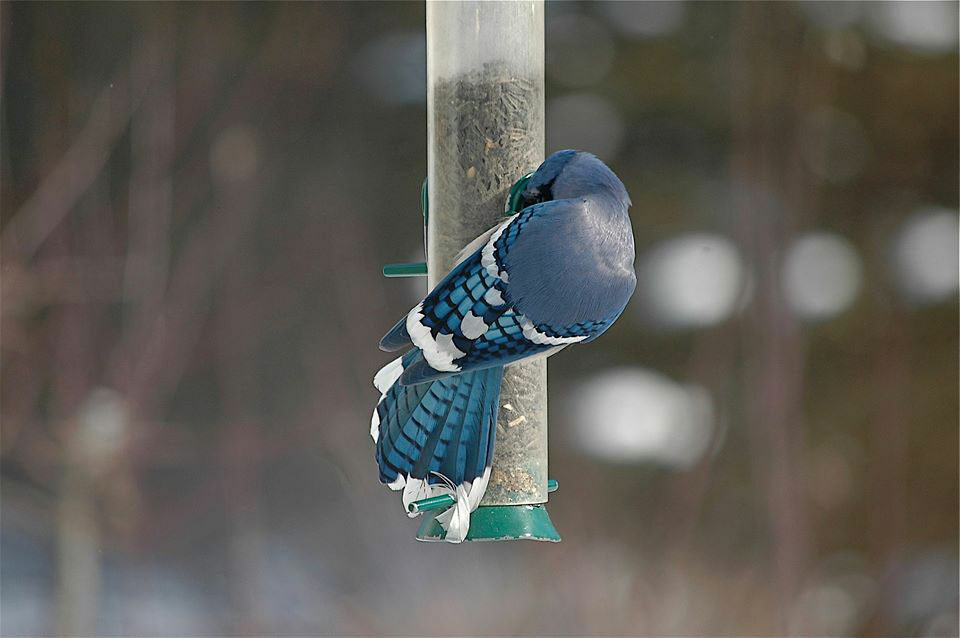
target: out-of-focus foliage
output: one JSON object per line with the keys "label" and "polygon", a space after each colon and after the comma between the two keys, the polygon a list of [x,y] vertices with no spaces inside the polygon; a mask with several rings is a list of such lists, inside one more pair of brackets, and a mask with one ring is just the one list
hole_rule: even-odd
{"label": "out-of-focus foliage", "polygon": [[2,227],[2,635],[433,634],[862,635],[957,635],[958,521],[958,76],[956,3],[563,3],[547,6],[548,151],[575,146],[596,152],[622,176],[632,197],[640,286],[624,317],[600,341],[551,359],[551,476],[561,482],[549,505],[563,544],[419,545],[396,497],[378,483],[367,426],[376,397],[370,377],[388,358],[376,349],[377,338],[423,294],[422,283],[382,280],[381,263],[417,257],[420,250],[419,186],[425,171],[424,9],[421,3],[2,3]]}

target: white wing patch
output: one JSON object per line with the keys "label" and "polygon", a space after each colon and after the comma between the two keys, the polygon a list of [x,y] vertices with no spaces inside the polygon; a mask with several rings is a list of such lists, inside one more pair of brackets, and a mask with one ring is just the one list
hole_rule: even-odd
{"label": "white wing patch", "polygon": [[[422,323],[424,317],[422,301],[406,316],[406,327],[413,343],[422,350],[426,362],[435,370],[441,372],[459,372],[461,367],[453,362],[467,354],[455,346],[452,334],[440,334],[434,339],[431,329]],[[481,245],[481,264],[489,274],[507,283],[509,273],[500,270],[495,257],[495,244],[506,227],[517,217],[516,213],[471,242],[458,256],[458,262],[471,254]],[[468,311],[461,323],[460,330],[464,337],[471,340],[481,337],[490,327],[479,317]],[[500,306],[505,303],[501,292],[494,287],[485,292],[484,299],[492,305]]]}
{"label": "white wing patch", "polygon": [[532,322],[523,315],[519,315],[519,321],[524,337],[534,343],[544,345],[562,345],[580,342],[586,339],[588,335],[568,337],[552,337],[538,330]]}
{"label": "white wing patch", "polygon": [[448,372],[459,372],[461,367],[453,363],[455,359],[463,357],[465,353],[459,350],[453,343],[453,335],[439,334],[435,340],[432,334],[430,328],[422,324],[423,315],[421,302],[407,315],[406,324],[407,330],[414,344],[423,351],[423,355],[427,362],[434,370]]}
{"label": "white wing patch", "polygon": [[[402,363],[402,357],[398,357],[380,369],[375,376],[373,381],[374,385],[381,394],[377,407],[384,399],[386,394],[401,375],[404,369]],[[377,409],[375,407],[371,420],[370,435],[375,443],[378,442],[380,421]],[[394,488],[391,483],[391,489],[400,489]]]}
{"label": "white wing patch", "polygon": [[370,435],[374,442],[377,443],[379,438],[379,431],[380,421],[378,411],[376,407],[372,414],[370,430]]}
{"label": "white wing patch", "polygon": [[481,263],[490,275],[502,279],[506,284],[508,281],[508,276],[506,271],[501,271],[494,255],[496,243],[506,228],[518,215],[515,214],[502,223],[493,233],[481,252]]}
{"label": "white wing patch", "polygon": [[500,291],[496,287],[492,287],[486,291],[484,296],[484,300],[488,303],[494,306],[500,306],[505,304],[505,300],[504,300]]}
{"label": "white wing patch", "polygon": [[473,340],[479,338],[487,331],[488,327],[481,317],[474,315],[472,311],[468,311],[461,321],[460,330],[465,338]]}
{"label": "white wing patch", "polygon": [[402,361],[402,357],[398,357],[381,368],[375,376],[373,381],[374,385],[381,394],[381,401],[383,397],[401,375],[403,371]]}

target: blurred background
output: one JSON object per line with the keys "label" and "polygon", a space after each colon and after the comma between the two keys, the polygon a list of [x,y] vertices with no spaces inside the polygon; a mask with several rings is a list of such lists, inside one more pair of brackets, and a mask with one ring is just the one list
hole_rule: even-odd
{"label": "blurred background", "polygon": [[2,3],[2,228],[2,511],[0,565],[3,635],[458,635],[462,634],[916,636],[958,635],[958,3],[560,3],[547,5],[547,152],[573,146],[592,151],[610,164],[631,191],[639,289],[621,320],[597,343],[550,360],[551,476],[561,484],[548,506],[563,543],[420,545],[396,495],[379,485],[368,428],[374,403],[373,373],[388,360],[376,340],[424,294],[424,279],[384,280],[382,264],[421,258],[420,184],[425,172],[425,41],[423,3]]}

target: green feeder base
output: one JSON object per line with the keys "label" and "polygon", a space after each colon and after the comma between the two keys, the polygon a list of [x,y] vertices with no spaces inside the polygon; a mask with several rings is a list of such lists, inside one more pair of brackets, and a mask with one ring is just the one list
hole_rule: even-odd
{"label": "green feeder base", "polygon": [[[465,541],[475,541],[533,540],[538,541],[560,542],[561,538],[550,520],[545,504],[530,505],[500,506],[480,506],[471,515],[470,528]],[[446,533],[433,516],[426,514],[416,537],[418,541],[433,542],[444,541]]]}

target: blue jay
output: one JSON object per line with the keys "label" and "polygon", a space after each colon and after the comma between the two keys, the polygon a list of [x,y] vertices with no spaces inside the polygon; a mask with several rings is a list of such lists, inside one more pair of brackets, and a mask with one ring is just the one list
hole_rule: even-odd
{"label": "blue jay", "polygon": [[380,340],[383,351],[410,350],[378,371],[373,383],[382,395],[370,421],[381,481],[393,490],[403,490],[403,508],[420,499],[447,493],[456,503],[436,517],[450,542],[461,542],[468,532],[470,513],[478,506],[490,478],[503,366],[533,358],[552,355],[571,344],[592,341],[610,327],[623,311],[636,286],[634,240],[628,211],[631,201],[621,180],[601,161],[587,152],[564,150],[551,155],[527,180],[513,203],[514,214],[467,245],[450,273]]}

